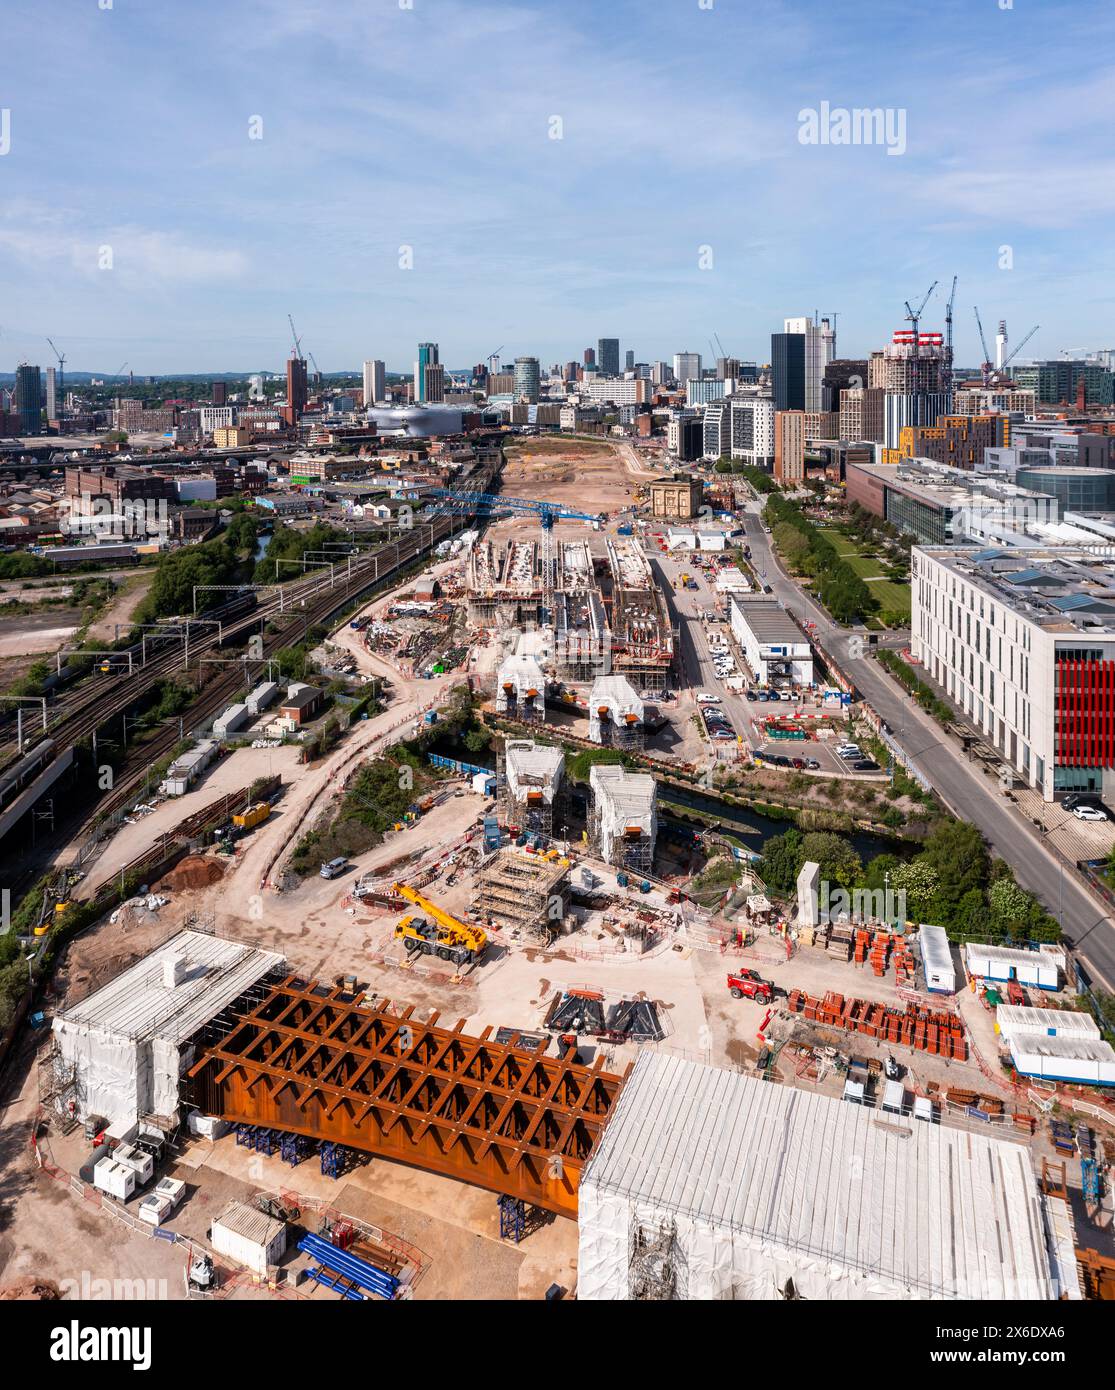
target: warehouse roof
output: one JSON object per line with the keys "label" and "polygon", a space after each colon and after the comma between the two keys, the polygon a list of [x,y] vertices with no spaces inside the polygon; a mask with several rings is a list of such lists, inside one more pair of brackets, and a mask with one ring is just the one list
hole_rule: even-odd
{"label": "warehouse roof", "polygon": [[775,1259],[779,1248],[895,1287],[916,1298],[1053,1297],[1039,1192],[1025,1147],[939,1124],[882,1115],[871,1109],[665,1054],[641,1054],[581,1178],[581,1188],[619,1195],[640,1210],[685,1218],[753,1242]]}
{"label": "warehouse roof", "polygon": [[734,595],[729,600],[739,612],[756,640],[761,643],[808,644],[808,639],[785,609],[776,600],[761,598],[740,598]]}
{"label": "warehouse roof", "polygon": [[[189,930],[179,933],[124,972],[74,1006],[60,1011],[55,1020],[68,1028],[85,1027],[138,1040],[157,1037],[173,1041],[184,1041],[265,975],[284,964],[284,956],[223,938]],[[178,960],[182,961],[181,981],[176,985],[167,984],[167,970]]]}

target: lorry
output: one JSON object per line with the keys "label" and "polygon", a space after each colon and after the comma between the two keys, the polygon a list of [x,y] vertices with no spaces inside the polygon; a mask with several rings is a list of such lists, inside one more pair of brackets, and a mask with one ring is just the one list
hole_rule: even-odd
{"label": "lorry", "polygon": [[395,883],[392,892],[422,910],[427,916],[407,915],[394,928],[394,939],[401,940],[408,954],[435,954],[441,959],[459,967],[473,962],[482,955],[488,943],[487,934],[482,928],[462,922],[445,911],[417,890],[404,883]]}
{"label": "lorry", "polygon": [[741,967],[727,975],[727,981],[730,993],[734,999],[749,998],[765,1006],[771,1002],[773,991],[771,984],[748,967]]}

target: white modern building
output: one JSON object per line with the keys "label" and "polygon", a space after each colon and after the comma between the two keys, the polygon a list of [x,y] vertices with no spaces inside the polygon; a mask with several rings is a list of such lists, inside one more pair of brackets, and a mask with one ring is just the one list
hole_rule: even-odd
{"label": "white modern building", "polygon": [[1023,780],[1049,800],[1075,789],[1115,793],[1115,560],[1067,547],[1023,550],[915,547],[912,553],[912,654]]}
{"label": "white modern building", "polygon": [[101,1116],[113,1127],[131,1125],[146,1117],[174,1118],[179,1106],[181,1077],[197,1058],[197,1040],[204,1027],[230,1006],[249,995],[285,965],[283,955],[188,929],[178,934],[79,1003],[62,1009],[53,1020],[55,1087],[72,1087],[76,1117]]}
{"label": "white modern building", "polygon": [[804,411],[809,412],[819,412],[823,410],[823,380],[826,367],[833,361],[835,354],[835,332],[829,319],[825,318],[818,321],[806,316],[784,319],[784,333],[804,336],[805,396]]}
{"label": "white modern building", "polygon": [[766,470],[773,469],[775,450],[775,413],[773,399],[767,395],[750,392],[733,396],[730,402],[730,453],[732,458]]}
{"label": "white modern building", "polygon": [[581,383],[579,393],[583,398],[598,404],[607,402],[617,405],[633,405],[650,401],[649,383],[645,380],[637,378],[611,377],[596,376]]}
{"label": "white modern building", "polygon": [[736,385],[734,380],[715,378],[691,379],[686,382],[686,407],[695,408],[731,395]]}
{"label": "white modern building", "polygon": [[802,1300],[814,1301],[997,1300],[1031,1301],[1081,1298],[1072,1244],[1054,1237],[1068,1219],[1062,1200],[1042,1196],[1026,1145],[894,1113],[881,1118],[873,1109],[664,1053],[642,1052],[579,1180],[579,1300]]}
{"label": "white modern building", "polygon": [[386,373],[384,361],[376,359],[363,361],[363,397],[365,408],[386,399]]}
{"label": "white modern building", "polygon": [[809,686],[813,684],[813,666],[811,645],[800,628],[777,600],[761,596],[749,597],[732,594],[730,601],[730,623],[732,631],[757,682],[770,687]]}
{"label": "white modern building", "polygon": [[692,379],[701,379],[701,354],[684,351],[673,355],[673,379],[679,383],[685,383]]}

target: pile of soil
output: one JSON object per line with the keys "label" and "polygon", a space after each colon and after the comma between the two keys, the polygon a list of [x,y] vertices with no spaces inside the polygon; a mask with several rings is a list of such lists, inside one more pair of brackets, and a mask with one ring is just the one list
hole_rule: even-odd
{"label": "pile of soil", "polygon": [[187,891],[202,889],[218,882],[223,878],[225,870],[224,865],[216,859],[200,855],[189,855],[183,859],[154,886],[159,893]]}
{"label": "pile of soil", "polygon": [[58,1285],[49,1280],[35,1277],[28,1277],[0,1288],[0,1301],[55,1301],[61,1299],[61,1291]]}

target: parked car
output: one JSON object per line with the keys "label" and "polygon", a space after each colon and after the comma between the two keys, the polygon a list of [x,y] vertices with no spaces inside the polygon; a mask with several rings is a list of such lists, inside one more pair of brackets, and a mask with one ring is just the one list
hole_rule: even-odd
{"label": "parked car", "polygon": [[1087,805],[1078,805],[1073,808],[1072,815],[1080,821],[1101,822],[1108,820],[1106,813],[1098,807]]}
{"label": "parked car", "polygon": [[793,767],[798,770],[803,770],[806,766],[804,758],[798,757],[793,757],[791,760]]}
{"label": "parked car", "polygon": [[806,767],[811,770],[819,770],[821,766],[820,762],[815,758],[806,758],[805,763]]}
{"label": "parked car", "polygon": [[702,691],[697,694],[697,700],[699,704],[717,704],[721,703],[720,696],[708,692]]}
{"label": "parked car", "polygon": [[758,694],[753,689],[748,689],[746,692],[746,699],[751,702],[756,702],[759,698]]}
{"label": "parked car", "polygon": [[875,771],[879,770],[879,764],[874,760],[870,758],[857,758],[850,763],[853,769],[859,771]]}

